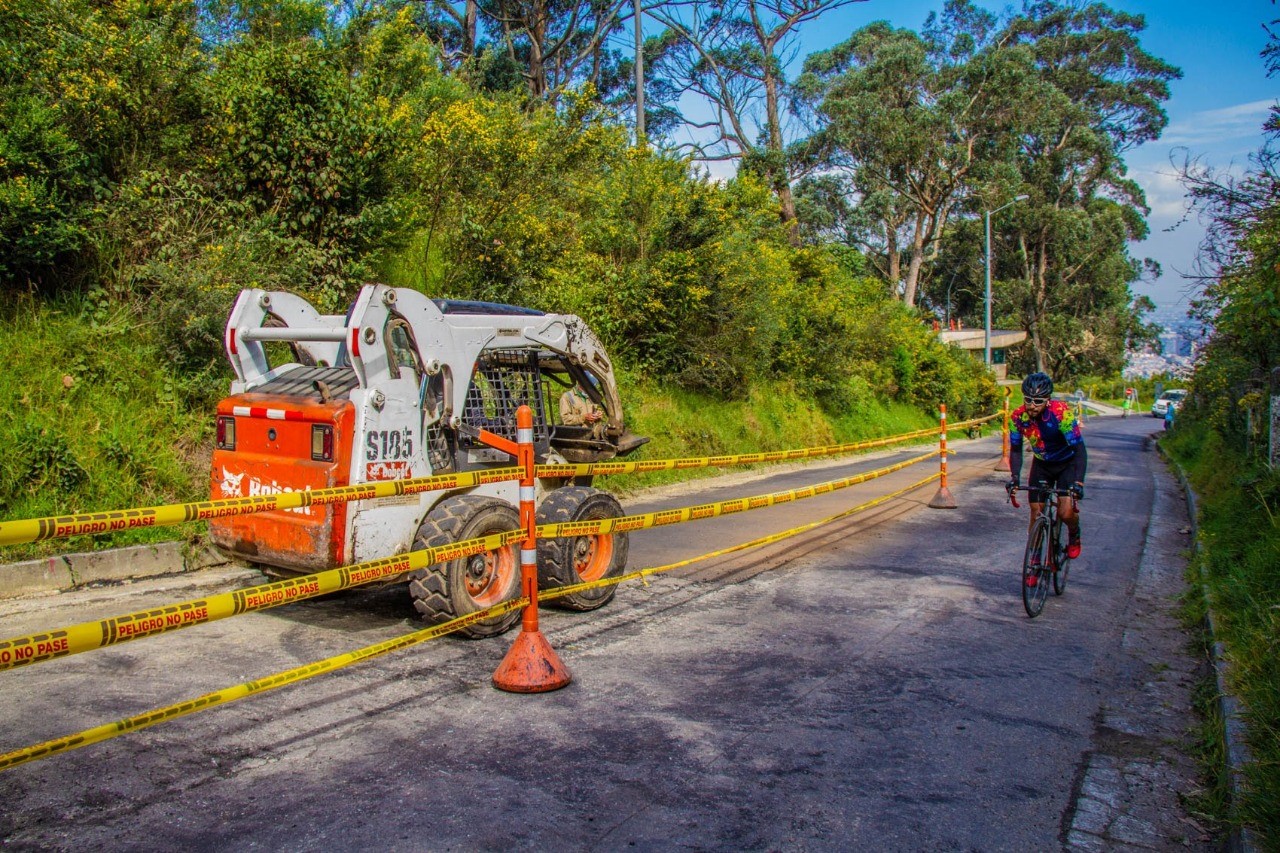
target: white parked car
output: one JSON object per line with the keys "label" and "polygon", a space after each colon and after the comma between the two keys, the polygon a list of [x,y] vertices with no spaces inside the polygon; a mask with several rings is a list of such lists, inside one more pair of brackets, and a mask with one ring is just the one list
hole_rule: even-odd
{"label": "white parked car", "polygon": [[1152,417],[1160,418],[1164,417],[1169,406],[1173,405],[1176,410],[1180,408],[1187,393],[1185,389],[1172,389],[1164,392],[1155,400],[1150,410]]}

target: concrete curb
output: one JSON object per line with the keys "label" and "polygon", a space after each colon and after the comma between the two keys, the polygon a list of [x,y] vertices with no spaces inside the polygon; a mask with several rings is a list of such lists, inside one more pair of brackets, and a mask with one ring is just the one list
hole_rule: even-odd
{"label": "concrete curb", "polygon": [[54,556],[41,559],[0,566],[0,599],[37,594],[48,594],[70,590],[96,583],[127,580],[186,572],[227,564],[232,561],[207,546],[193,546],[182,539],[144,545]]}
{"label": "concrete curb", "polygon": [[[1253,761],[1247,742],[1247,727],[1243,716],[1241,701],[1228,690],[1228,677],[1231,666],[1224,645],[1217,637],[1216,622],[1207,584],[1200,583],[1206,610],[1206,627],[1209,632],[1219,707],[1224,723],[1224,737],[1229,790],[1233,802],[1238,802],[1244,782],[1243,766]],[[1192,531],[1192,546],[1195,553],[1201,552],[1198,525],[1198,499],[1181,465],[1166,452],[1159,442],[1158,435],[1153,441],[1158,452],[1174,472],[1184,489]],[[1241,853],[1256,853],[1262,849],[1253,830],[1247,827],[1232,827],[1227,849]]]}

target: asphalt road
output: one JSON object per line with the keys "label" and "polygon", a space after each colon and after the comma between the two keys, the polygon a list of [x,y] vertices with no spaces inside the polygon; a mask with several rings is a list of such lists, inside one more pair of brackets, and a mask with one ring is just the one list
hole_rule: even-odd
{"label": "asphalt road", "polygon": [[[0,839],[12,849],[693,849],[1210,849],[1210,841],[1178,805],[1197,780],[1181,749],[1190,722],[1186,693],[1197,667],[1171,614],[1180,589],[1185,517],[1166,473],[1144,442],[1155,420],[1100,418],[1086,424],[1091,468],[1084,516],[1085,554],[1073,567],[1069,589],[1033,621],[1024,617],[1017,584],[1026,520],[1004,502],[996,441],[960,442],[951,466],[956,511],[924,508],[936,485],[795,540],[623,587],[608,608],[587,615],[543,610],[543,630],[575,676],[569,688],[538,696],[498,693],[488,680],[513,637],[475,642],[446,638],[307,682],[0,773]],[[0,674],[0,751],[7,751],[392,637],[417,627],[406,594],[395,589],[340,594]],[[920,465],[879,481],[801,503],[633,535],[631,566],[658,565],[820,518],[921,478],[929,469]],[[11,636],[187,598],[252,581],[247,572],[204,572],[194,576],[0,603],[0,636]],[[918,453],[918,449],[653,496],[625,504],[632,512],[760,493],[843,476]]]}

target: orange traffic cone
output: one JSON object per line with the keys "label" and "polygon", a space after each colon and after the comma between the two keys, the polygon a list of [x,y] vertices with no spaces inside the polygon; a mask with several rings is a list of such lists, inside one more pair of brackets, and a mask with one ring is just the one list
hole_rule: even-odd
{"label": "orange traffic cone", "polygon": [[522,630],[505,657],[493,674],[492,681],[495,687],[508,692],[528,693],[549,692],[570,684],[571,675],[541,631],[535,628],[531,630]]}

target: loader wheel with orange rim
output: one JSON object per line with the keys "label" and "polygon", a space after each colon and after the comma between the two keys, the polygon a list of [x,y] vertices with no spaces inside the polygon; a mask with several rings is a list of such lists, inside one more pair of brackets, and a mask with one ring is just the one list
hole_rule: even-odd
{"label": "loader wheel with orange rim", "polygon": [[[472,613],[520,596],[521,590],[518,543],[513,543],[498,550],[460,557],[410,573],[409,589],[415,607],[428,623],[437,624]],[[519,514],[513,506],[498,499],[472,495],[449,497],[432,509],[422,523],[411,547],[416,551],[521,528]],[[474,639],[502,634],[520,619],[520,610],[470,624],[458,632]]]}
{"label": "loader wheel with orange rim", "polygon": [[[628,535],[623,532],[551,539],[539,538],[537,553],[540,589],[549,589],[617,577],[625,570],[628,552]],[[623,515],[621,506],[611,494],[592,488],[572,486],[559,488],[547,496],[537,510],[538,525],[617,518]],[[616,591],[616,585],[607,585],[552,599],[549,603],[571,610],[588,611],[602,606],[612,599]]]}

